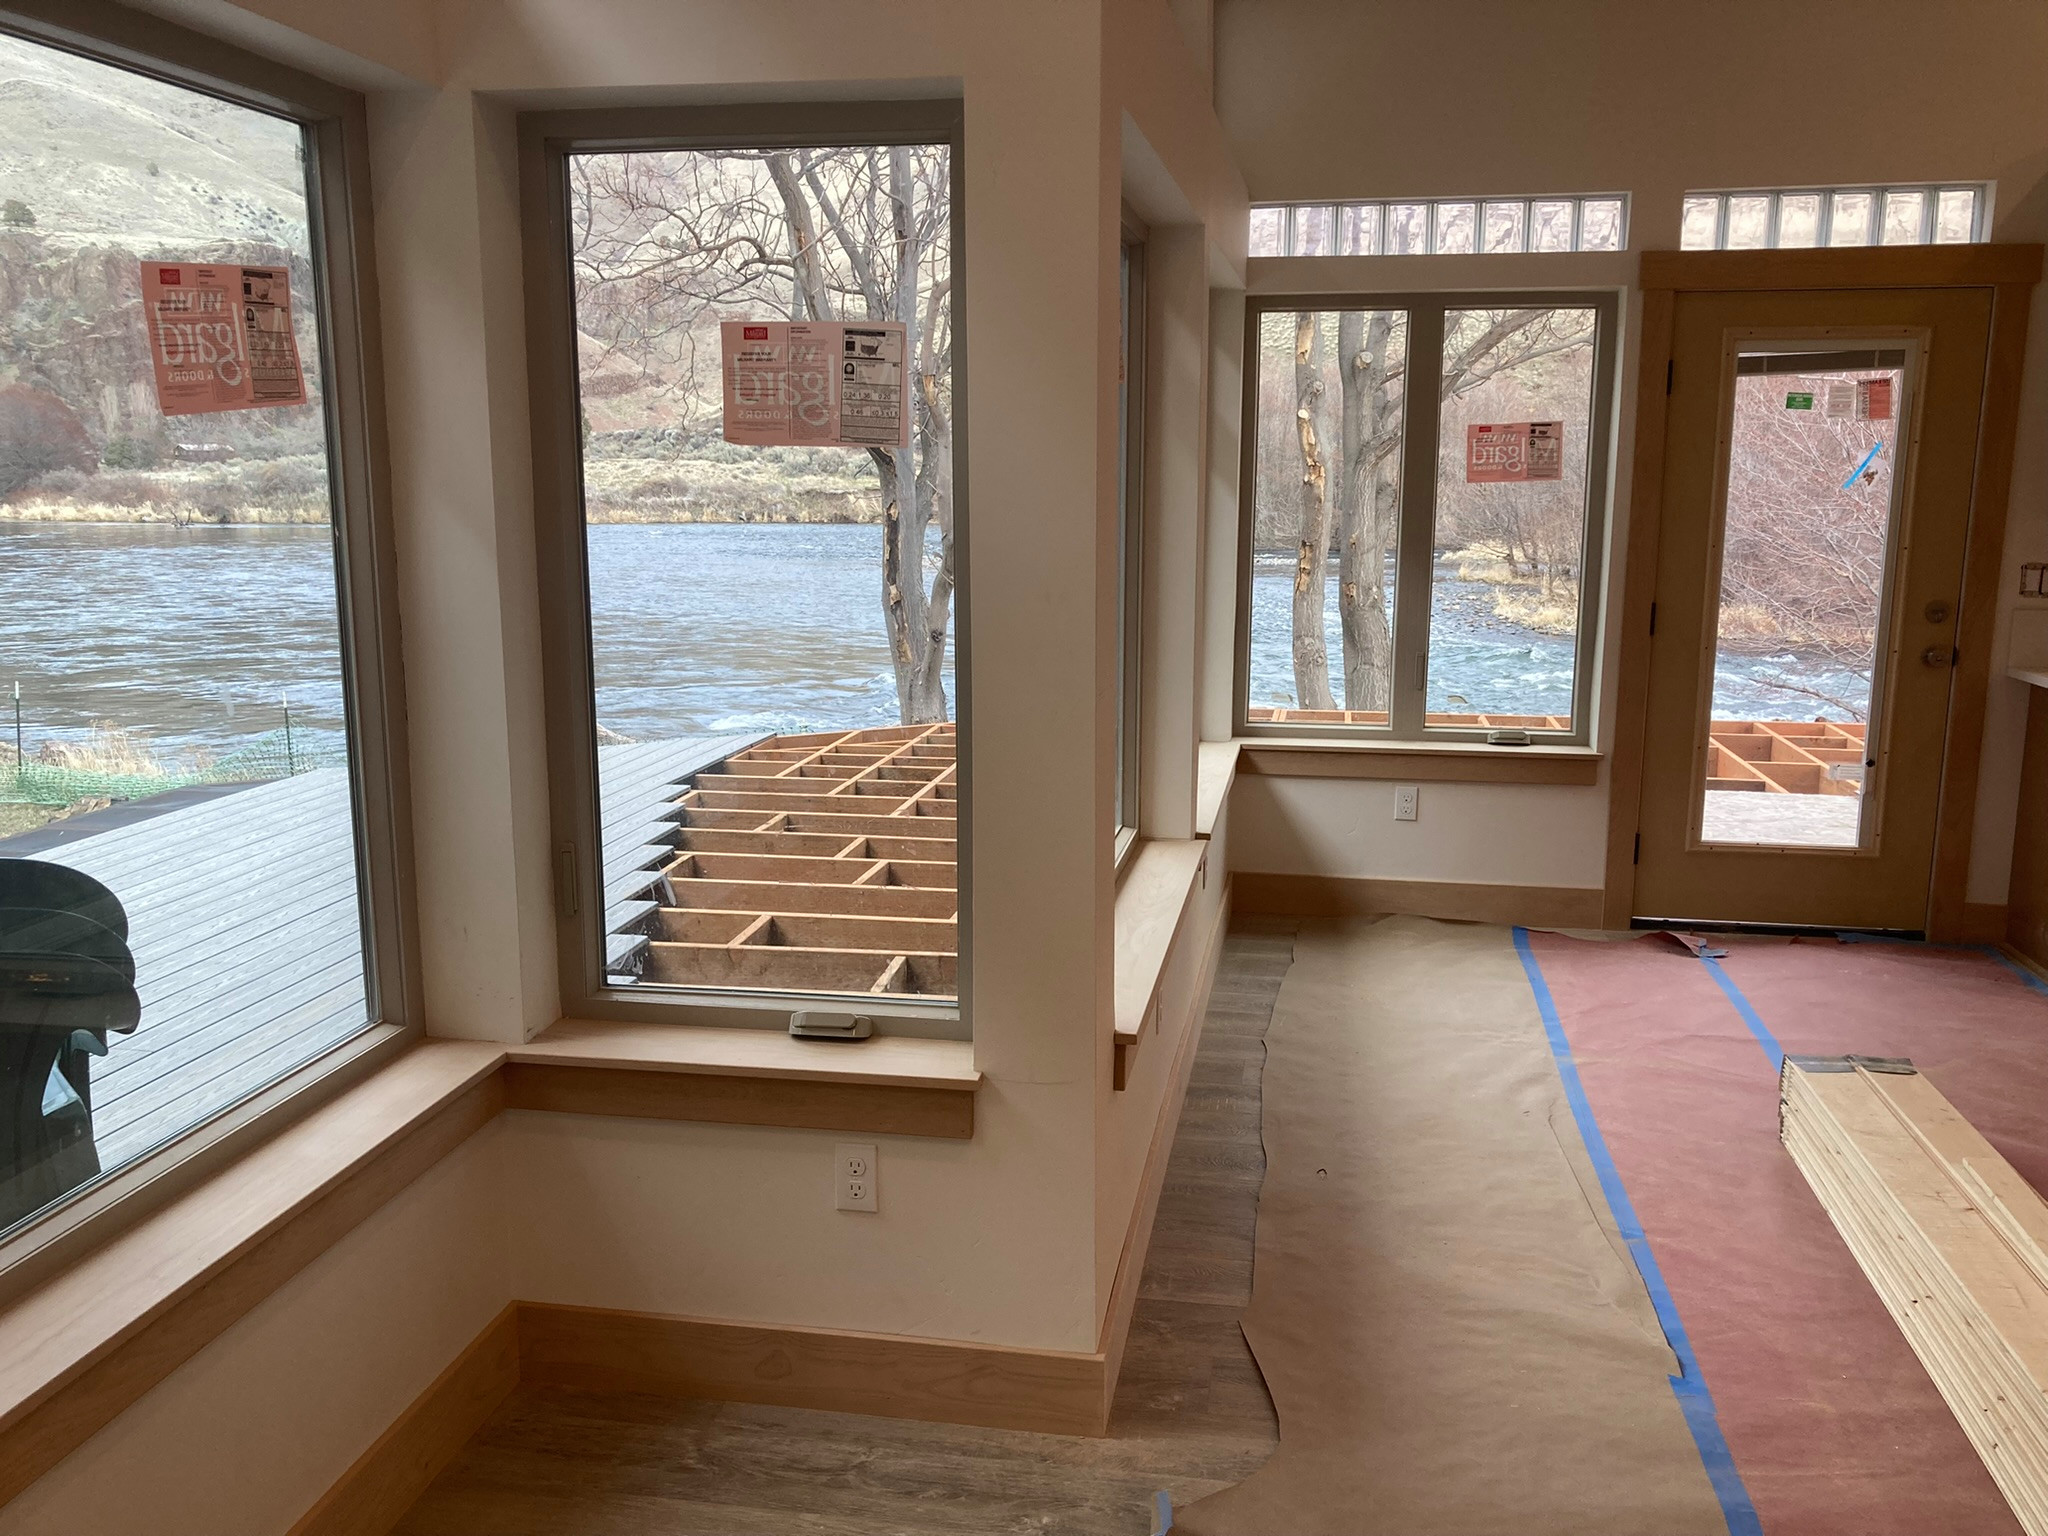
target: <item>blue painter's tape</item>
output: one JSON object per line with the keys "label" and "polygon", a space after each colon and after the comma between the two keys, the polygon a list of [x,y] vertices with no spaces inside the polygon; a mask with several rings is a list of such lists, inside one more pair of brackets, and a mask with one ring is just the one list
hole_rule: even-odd
{"label": "blue painter's tape", "polygon": [[1868,452],[1844,482],[1841,488],[1846,491],[1852,489],[1856,481],[1865,471],[1883,448],[1884,443],[1881,438]]}
{"label": "blue painter's tape", "polygon": [[1784,1055],[1782,1047],[1737,985],[1717,960],[1703,954],[1699,958],[1768,1056],[1774,1073],[1781,1071]]}
{"label": "blue painter's tape", "polygon": [[2026,967],[2020,964],[1995,946],[1980,946],[1984,952],[2016,975],[2031,988],[2039,992],[2048,993],[2048,983]]}
{"label": "blue painter's tape", "polygon": [[1536,959],[1527,928],[1514,928],[1514,943],[1533,992],[1565,1094],[1603,1192],[1648,1293],[1667,1342],[1680,1364],[1680,1373],[1668,1379],[1732,1536],[1762,1536],[1762,1527],[1720,1427],[1717,1413],[1675,1304],[1592,1111],[1552,995]]}
{"label": "blue painter's tape", "polygon": [[1174,1521],[1169,1493],[1165,1490],[1158,1490],[1154,1496],[1154,1525],[1150,1536],[1166,1536],[1172,1529]]}

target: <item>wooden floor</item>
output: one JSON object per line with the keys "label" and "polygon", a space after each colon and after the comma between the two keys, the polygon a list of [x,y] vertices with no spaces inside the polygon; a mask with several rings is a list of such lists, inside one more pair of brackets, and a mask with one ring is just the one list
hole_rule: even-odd
{"label": "wooden floor", "polygon": [[1153,1530],[1153,1495],[1164,1488],[1177,1506],[1242,1479],[1266,1460],[1278,1438],[1272,1406],[1235,1320],[1250,1297],[1256,1205],[1265,1162],[1259,1133],[1263,1037],[1293,947],[1289,931],[1237,932],[1229,936],[1174,1144],[1107,1439],[1048,1436],[758,1406],[520,1388],[397,1526],[399,1536],[978,1536],[1004,1532],[1057,1532],[1064,1536],[1140,1536]]}

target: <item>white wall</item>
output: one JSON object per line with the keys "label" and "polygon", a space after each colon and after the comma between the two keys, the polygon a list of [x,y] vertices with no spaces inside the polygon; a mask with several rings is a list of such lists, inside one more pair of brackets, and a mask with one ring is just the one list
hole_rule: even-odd
{"label": "white wall", "polygon": [[[1632,194],[1631,249],[1676,249],[1682,196],[1687,189],[1948,179],[1997,181],[1995,239],[2034,242],[2048,232],[2048,96],[2040,87],[2041,60],[2048,55],[2048,10],[2028,0],[1976,0],[1940,6],[1885,0],[1853,10],[1746,0],[1710,8],[1592,0],[1558,8],[1485,0],[1458,5],[1355,6],[1336,0],[1217,0],[1216,102],[1254,201],[1624,191]],[[1969,899],[2004,900],[2026,690],[2000,679],[1992,685]],[[1544,829],[1565,798],[1548,789],[1458,800],[1497,805],[1506,819],[1443,838],[1443,872],[1405,876],[1520,881],[1531,866],[1519,840],[1559,841]],[[2037,313],[2029,348],[2007,567],[2048,548],[2048,331]],[[1248,870],[1345,865],[1388,878],[1405,857],[1369,808],[1376,786],[1323,791],[1323,810],[1371,835],[1371,848],[1316,848],[1307,863],[1281,865],[1246,818],[1237,857]],[[1577,852],[1541,865],[1543,885],[1601,884]],[[1428,258],[1405,262],[1406,286],[1462,281]],[[1624,327],[1622,401],[1629,402],[1636,335]],[[1497,858],[1472,862],[1473,834],[1498,846]],[[1625,412],[1619,440],[1625,451],[1633,430]]]}
{"label": "white wall", "polygon": [[392,1200],[0,1511],[0,1536],[281,1536],[490,1321],[508,1301],[499,1208],[498,1123],[478,1134]]}

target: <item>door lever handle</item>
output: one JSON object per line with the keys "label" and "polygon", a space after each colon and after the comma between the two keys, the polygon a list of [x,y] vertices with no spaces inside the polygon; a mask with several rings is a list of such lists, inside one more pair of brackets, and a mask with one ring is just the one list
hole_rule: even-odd
{"label": "door lever handle", "polygon": [[1922,653],[1920,658],[1923,664],[1930,667],[1953,667],[1958,659],[1956,648],[1936,645],[1927,647]]}

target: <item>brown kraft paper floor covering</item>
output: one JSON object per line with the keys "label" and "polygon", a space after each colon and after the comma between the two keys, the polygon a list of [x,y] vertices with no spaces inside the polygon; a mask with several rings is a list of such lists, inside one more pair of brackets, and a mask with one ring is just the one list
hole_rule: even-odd
{"label": "brown kraft paper floor covering", "polygon": [[1268,1166],[1259,1211],[1252,1301],[1241,1321],[1278,1409],[1282,1441],[1270,1460],[1246,1481],[1178,1511],[1176,1536],[1542,1536],[1719,1536],[1727,1527],[1667,1380],[1675,1365],[1639,1276],[1621,1244],[1571,1115],[1508,929],[1405,918],[1304,924],[1267,1038],[1263,1130]]}

